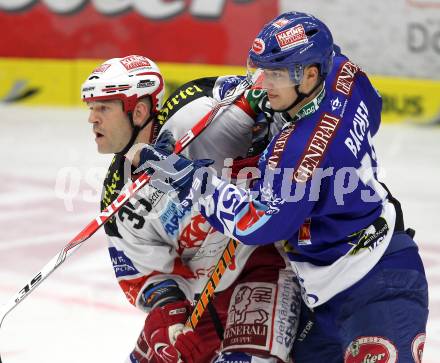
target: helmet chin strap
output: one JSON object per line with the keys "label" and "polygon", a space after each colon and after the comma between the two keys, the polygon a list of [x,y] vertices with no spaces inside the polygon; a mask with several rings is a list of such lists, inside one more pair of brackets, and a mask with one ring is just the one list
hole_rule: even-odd
{"label": "helmet chin strap", "polygon": [[301,92],[299,89],[300,85],[298,84],[294,86],[296,92],[298,96],[297,97],[289,106],[281,110],[274,110],[277,112],[287,112],[294,108],[296,106],[305,99],[311,96],[323,83],[323,79],[321,77],[320,80],[316,85],[310,92],[306,93]]}
{"label": "helmet chin strap", "polygon": [[115,154],[124,156],[130,149],[133,145],[141,130],[143,129],[154,119],[155,115],[154,113],[151,113],[147,120],[146,120],[142,126],[138,126],[134,124],[132,112],[127,113],[130,123],[132,127],[132,132],[131,137],[128,143],[121,151]]}

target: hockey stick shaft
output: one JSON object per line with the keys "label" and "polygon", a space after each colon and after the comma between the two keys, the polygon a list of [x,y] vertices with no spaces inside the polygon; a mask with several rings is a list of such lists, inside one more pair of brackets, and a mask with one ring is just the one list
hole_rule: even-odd
{"label": "hockey stick shaft", "polygon": [[[103,211],[92,221],[76,236],[33,277],[2,309],[0,314],[0,327],[7,314],[12,310],[33,291],[50,275],[74,252],[117,212],[122,206],[142,188],[147,184],[150,178],[148,174],[144,173],[124,191]],[[238,100],[246,89],[252,84],[246,78],[234,89],[236,90],[226,97],[211,110],[190,130],[179,140],[175,144],[175,153],[179,153],[207,128],[221,108],[232,104]]]}
{"label": "hockey stick shaft", "polygon": [[228,242],[224,250],[211,275],[208,280],[203,289],[200,297],[196,303],[194,308],[185,325],[194,329],[200,320],[209,303],[210,303],[214,295],[214,293],[223,275],[226,271],[229,265],[231,265],[233,261],[238,243],[237,241],[231,238]]}

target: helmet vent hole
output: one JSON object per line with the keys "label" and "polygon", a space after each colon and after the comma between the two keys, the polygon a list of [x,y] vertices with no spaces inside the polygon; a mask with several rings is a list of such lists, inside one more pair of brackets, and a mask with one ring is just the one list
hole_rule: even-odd
{"label": "helmet vent hole", "polygon": [[318,33],[318,29],[313,29],[311,30],[306,32],[307,37],[311,37],[317,33]]}

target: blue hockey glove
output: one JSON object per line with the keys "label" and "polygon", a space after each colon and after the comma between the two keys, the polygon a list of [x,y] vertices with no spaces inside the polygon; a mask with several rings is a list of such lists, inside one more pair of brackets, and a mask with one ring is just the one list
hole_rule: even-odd
{"label": "blue hockey glove", "polygon": [[190,192],[195,172],[200,169],[211,165],[214,161],[210,159],[203,159],[192,161],[176,154],[170,153],[170,149],[166,144],[159,141],[155,146],[147,145],[141,150],[140,161],[140,166],[135,173],[145,170],[151,175],[151,179],[150,184],[157,189],[165,193],[176,191],[180,201],[184,199]]}

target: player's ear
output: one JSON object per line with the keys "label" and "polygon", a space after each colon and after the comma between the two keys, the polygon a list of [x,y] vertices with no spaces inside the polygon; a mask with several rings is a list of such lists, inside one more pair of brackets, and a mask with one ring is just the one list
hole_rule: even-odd
{"label": "player's ear", "polygon": [[318,66],[314,65],[312,65],[307,67],[306,67],[304,71],[304,77],[308,80],[312,81],[320,79],[319,78],[319,70]]}
{"label": "player's ear", "polygon": [[150,116],[151,108],[151,101],[150,103],[148,99],[142,99],[137,102],[137,103],[133,111],[133,120],[134,124],[139,126],[143,124],[148,118]]}

